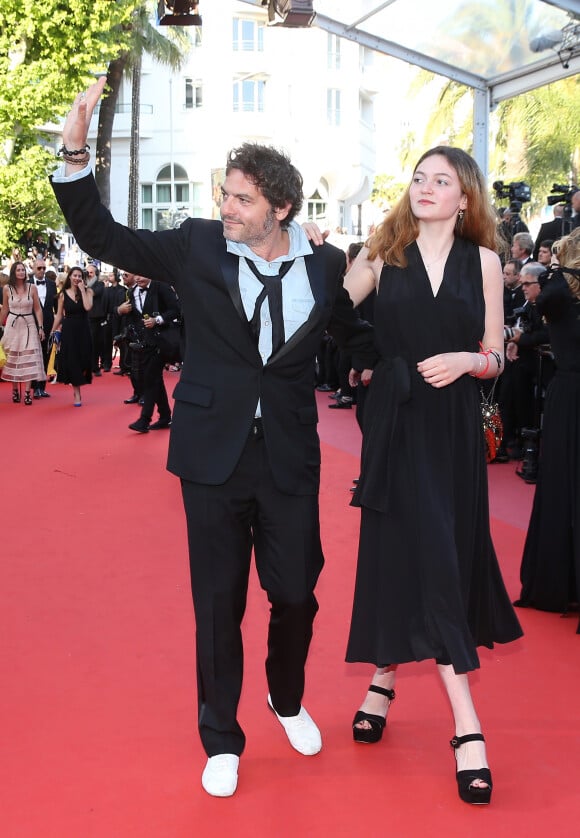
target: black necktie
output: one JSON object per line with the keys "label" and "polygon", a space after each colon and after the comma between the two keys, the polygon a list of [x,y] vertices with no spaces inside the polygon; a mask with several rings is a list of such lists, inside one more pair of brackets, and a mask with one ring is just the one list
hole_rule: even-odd
{"label": "black necktie", "polygon": [[261,274],[253,261],[246,259],[249,268],[264,286],[256,300],[253,316],[250,322],[250,327],[257,343],[260,333],[260,309],[267,295],[272,325],[272,355],[284,344],[285,340],[282,300],[282,278],[290,269],[294,263],[294,260],[283,262],[280,267],[278,275],[270,276]]}

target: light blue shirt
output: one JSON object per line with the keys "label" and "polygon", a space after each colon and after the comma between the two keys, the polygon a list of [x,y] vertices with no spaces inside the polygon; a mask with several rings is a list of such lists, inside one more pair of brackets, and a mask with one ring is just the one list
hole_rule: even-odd
{"label": "light blue shirt", "polygon": [[[239,283],[241,298],[247,318],[251,320],[254,313],[255,304],[263,286],[247,265],[246,258],[252,260],[261,274],[272,276],[278,275],[282,262],[294,260],[294,264],[282,279],[282,302],[285,340],[287,341],[307,320],[314,306],[314,301],[303,257],[312,253],[312,248],[306,235],[300,225],[293,221],[288,226],[289,242],[289,252],[268,263],[258,256],[245,244],[227,240],[226,244],[228,252],[241,257],[239,264]],[[272,327],[267,297],[261,306],[260,315],[260,332],[258,348],[264,365],[272,353]]]}

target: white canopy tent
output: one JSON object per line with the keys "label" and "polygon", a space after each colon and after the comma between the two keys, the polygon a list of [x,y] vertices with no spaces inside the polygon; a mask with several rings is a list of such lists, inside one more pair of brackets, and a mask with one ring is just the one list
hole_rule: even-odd
{"label": "white canopy tent", "polygon": [[269,6],[277,11],[276,22],[283,23],[285,9],[312,6],[315,13],[311,24],[346,39],[456,81],[474,89],[474,155],[484,172],[488,171],[489,114],[497,103],[562,78],[577,74],[580,70],[580,0],[381,0],[315,0],[311,3],[289,0],[242,0],[254,6]]}

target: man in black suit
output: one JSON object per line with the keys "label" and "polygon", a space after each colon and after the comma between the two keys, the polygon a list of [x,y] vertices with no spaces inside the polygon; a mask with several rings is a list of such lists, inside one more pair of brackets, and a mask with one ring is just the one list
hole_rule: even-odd
{"label": "man in black suit", "polygon": [[93,303],[88,315],[92,345],[92,371],[94,376],[101,376],[101,367],[104,367],[103,351],[104,345],[104,325],[106,317],[106,307],[105,284],[100,278],[100,270],[97,264],[90,262],[87,266],[86,272],[87,276],[87,286],[93,291]]}
{"label": "man in black suit", "polygon": [[564,204],[556,204],[553,209],[554,218],[550,221],[542,224],[536,239],[533,252],[533,261],[538,261],[538,254],[541,242],[545,240],[550,240],[555,241],[561,238],[563,234],[564,210]]}
{"label": "man in black suit", "polygon": [[[37,258],[33,265],[33,275],[30,282],[36,286],[43,314],[43,322],[44,336],[41,342],[44,366],[46,371],[50,350],[49,337],[51,333],[57,305],[57,291],[56,282],[50,278],[46,278],[46,264],[44,258]],[[50,394],[46,392],[46,381],[31,381],[34,399],[49,398]]]}
{"label": "man in black suit", "polygon": [[313,591],[323,564],[318,511],[320,456],[314,386],[315,358],[325,327],[353,354],[353,363],[372,366],[372,327],[358,319],[341,281],[345,268],[345,253],[327,244],[312,248],[300,226],[292,220],[302,205],[302,178],[285,156],[268,147],[246,144],[229,154],[222,192],[221,222],[187,218],[180,228],[161,232],[134,231],[116,223],[101,203],[89,168],[81,169],[90,159],[84,150],[90,118],[105,83],[103,78],[76,99],[63,131],[65,169],[53,182],[57,198],[78,242],[87,251],[133,272],[175,284],[185,325],[186,345],[182,376],[176,387],[168,466],[181,480],[189,537],[190,564],[195,612],[200,736],[208,757],[201,784],[210,795],[229,796],[236,790],[239,758],[246,740],[236,717],[242,682],[242,643],[240,627],[245,607],[251,553],[254,549],[258,574],[271,606],[266,667],[269,690],[268,703],[297,751],[310,756],[321,750],[320,732],[302,705],[305,665],[318,605]]}
{"label": "man in black suit", "polygon": [[[153,336],[155,330],[173,328],[171,324],[179,314],[179,305],[174,290],[166,284],[138,275],[128,302],[122,304],[120,308],[134,328],[139,340],[132,345],[132,363],[136,368],[135,373],[136,379],[142,381],[142,408],[140,418],[129,425],[130,429],[142,434],[146,433],[150,430],[169,428],[171,424],[171,410],[163,378],[164,364],[165,360]],[[156,406],[160,417],[155,423],[150,423]]]}

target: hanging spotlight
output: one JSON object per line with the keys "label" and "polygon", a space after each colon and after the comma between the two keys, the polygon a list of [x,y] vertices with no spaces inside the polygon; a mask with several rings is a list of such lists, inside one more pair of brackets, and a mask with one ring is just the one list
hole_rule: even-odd
{"label": "hanging spotlight", "polygon": [[157,20],[159,25],[176,26],[202,26],[202,19],[198,12],[198,8],[199,4],[198,0],[159,0],[158,5]]}
{"label": "hanging spotlight", "polygon": [[271,25],[290,27],[294,28],[303,27],[308,27],[312,24],[315,14],[313,7],[313,0],[262,0],[262,5],[268,5],[268,11],[269,21]]}

